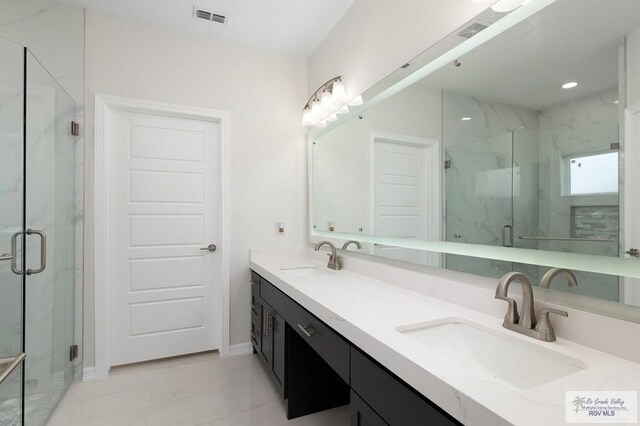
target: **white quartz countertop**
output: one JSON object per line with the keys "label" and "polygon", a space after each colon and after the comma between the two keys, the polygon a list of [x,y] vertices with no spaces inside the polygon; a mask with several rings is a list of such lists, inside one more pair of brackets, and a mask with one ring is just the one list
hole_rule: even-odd
{"label": "white quartz countertop", "polygon": [[[282,269],[306,267],[326,268],[326,264],[304,257],[251,257],[251,268],[417,390],[465,425],[565,425],[565,391],[627,391],[640,389],[640,365],[606,353],[562,339],[552,343],[540,341],[503,329],[501,318],[497,318],[379,280],[345,270],[332,271],[328,274],[305,276],[297,276]],[[438,353],[398,332],[395,327],[447,318],[457,318],[473,322],[498,333],[506,333],[509,339],[521,339],[530,344],[540,346],[579,360],[586,365],[584,369],[539,386],[524,390],[511,386],[497,378],[479,378],[465,365],[456,365]],[[531,368],[526,359],[522,359],[522,368]]]}

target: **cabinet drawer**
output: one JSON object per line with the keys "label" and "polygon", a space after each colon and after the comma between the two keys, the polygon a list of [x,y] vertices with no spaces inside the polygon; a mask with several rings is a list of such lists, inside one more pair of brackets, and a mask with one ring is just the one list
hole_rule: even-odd
{"label": "cabinet drawer", "polygon": [[283,293],[270,283],[263,278],[261,278],[260,285],[260,294],[261,298],[275,310],[278,314],[285,315],[285,303],[286,297]]}
{"label": "cabinet drawer", "polygon": [[286,320],[295,332],[301,336],[327,363],[346,383],[349,383],[349,373],[350,345],[329,327],[291,299],[286,298]]}
{"label": "cabinet drawer", "polygon": [[358,396],[355,392],[351,391],[350,398],[350,426],[389,426],[386,422]]}
{"label": "cabinet drawer", "polygon": [[391,426],[417,425],[439,426],[460,425],[457,421],[385,369],[354,348],[351,348],[351,387],[370,406]]}

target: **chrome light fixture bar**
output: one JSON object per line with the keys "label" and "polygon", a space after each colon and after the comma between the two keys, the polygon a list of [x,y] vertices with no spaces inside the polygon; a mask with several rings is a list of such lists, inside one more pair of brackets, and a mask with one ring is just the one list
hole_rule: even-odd
{"label": "chrome light fixture bar", "polygon": [[337,114],[343,114],[349,112],[349,106],[357,106],[362,105],[363,101],[362,96],[358,96],[350,100],[348,99],[341,76],[337,76],[327,81],[316,90],[308,100],[303,109],[302,125],[307,126],[326,127],[328,122],[337,121]]}

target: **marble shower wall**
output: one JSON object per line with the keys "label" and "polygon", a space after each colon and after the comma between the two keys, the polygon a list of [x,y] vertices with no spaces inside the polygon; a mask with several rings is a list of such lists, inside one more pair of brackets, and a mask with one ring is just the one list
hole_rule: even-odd
{"label": "marble shower wall", "polygon": [[[458,157],[458,162],[463,161],[464,151],[469,151],[467,160],[472,163],[482,153],[483,158],[494,155],[493,168],[489,167],[486,171],[506,185],[511,174],[512,199],[507,192],[501,196],[483,194],[459,187],[463,182],[459,179],[453,179],[450,175],[469,168],[457,168],[454,160],[451,168],[445,172],[446,192],[460,195],[454,205],[450,202],[446,209],[445,221],[448,234],[453,231],[449,225],[462,224],[474,224],[473,229],[462,230],[463,242],[497,245],[501,245],[503,225],[509,224],[513,225],[514,247],[537,248],[535,243],[518,240],[517,235],[531,235],[537,230],[538,192],[538,115],[536,111],[449,92],[443,91],[443,139],[445,154]],[[481,275],[498,277],[510,270],[520,270],[531,275],[537,275],[536,267],[528,265],[517,265],[507,262],[447,255],[447,268]],[[474,240],[465,241],[465,232],[471,237],[479,226],[485,233]],[[504,140],[513,138],[512,153],[510,148]],[[511,165],[511,155],[514,167],[513,174],[506,172]],[[471,184],[477,180],[475,174],[466,180]],[[493,153],[491,151],[497,143],[501,148]],[[451,235],[446,235],[447,240],[451,240]],[[471,120],[462,120],[463,116]]]}
{"label": "marble shower wall", "polygon": [[[617,236],[611,243],[575,242],[563,242],[553,241],[540,243],[540,249],[618,257],[619,218],[618,211],[619,195],[574,196],[561,196],[561,157],[567,155],[606,152],[610,151],[611,144],[619,142],[619,105],[615,103],[619,97],[616,89],[607,92],[582,98],[572,102],[544,109],[540,113],[540,143],[539,156],[540,178],[539,207],[538,211],[540,235],[550,237],[570,237],[579,236],[580,231],[572,228],[586,221],[599,221],[597,225],[587,223],[585,226],[596,226],[607,225],[610,230],[604,232]],[[615,301],[619,301],[618,277],[578,272],[579,287],[564,290],[602,299]],[[589,211],[589,219],[579,218]],[[560,280],[557,285],[565,286]]]}

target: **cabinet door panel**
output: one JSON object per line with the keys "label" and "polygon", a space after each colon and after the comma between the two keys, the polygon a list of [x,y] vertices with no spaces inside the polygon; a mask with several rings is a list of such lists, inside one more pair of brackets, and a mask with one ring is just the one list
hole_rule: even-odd
{"label": "cabinet door panel", "polygon": [[350,398],[350,403],[351,419],[350,426],[389,426],[386,422],[365,403],[355,392],[351,391]]}
{"label": "cabinet door panel", "polygon": [[261,329],[261,354],[263,358],[270,368],[272,366],[273,344],[272,319],[272,315],[267,304],[263,302],[261,312],[262,319],[261,322],[262,331]]}
{"label": "cabinet door panel", "polygon": [[286,353],[285,346],[286,335],[285,328],[285,322],[283,318],[276,314],[273,318],[273,359],[272,357],[273,374],[280,387],[282,396],[286,399],[285,378],[285,357]]}

